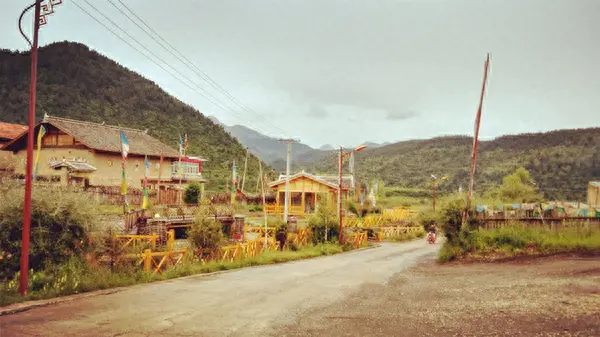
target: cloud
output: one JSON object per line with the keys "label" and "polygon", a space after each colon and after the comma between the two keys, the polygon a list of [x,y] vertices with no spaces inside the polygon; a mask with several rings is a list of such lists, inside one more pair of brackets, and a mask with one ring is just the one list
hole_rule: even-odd
{"label": "cloud", "polygon": [[386,118],[388,120],[404,120],[412,118],[419,116],[419,113],[413,110],[405,110],[403,111],[388,111]]}
{"label": "cloud", "polygon": [[315,104],[311,104],[309,107],[308,111],[306,114],[307,117],[322,119],[326,118],[328,116],[328,112],[327,111],[323,106]]}

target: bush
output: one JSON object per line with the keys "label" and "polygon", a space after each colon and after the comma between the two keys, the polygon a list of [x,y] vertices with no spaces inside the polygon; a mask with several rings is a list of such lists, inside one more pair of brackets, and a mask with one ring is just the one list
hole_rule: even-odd
{"label": "bush", "polygon": [[[29,267],[37,272],[52,263],[57,264],[66,261],[73,256],[81,256],[89,244],[89,236],[94,222],[94,204],[87,198],[82,198],[81,193],[76,193],[76,191],[59,188],[34,188],[32,198],[31,226],[30,231]],[[0,253],[2,257],[0,261],[0,279],[13,277],[18,270],[21,253],[21,245],[23,214],[23,202],[24,190],[15,186],[4,186],[0,191]]]}
{"label": "bush", "polygon": [[187,232],[188,240],[191,246],[204,251],[214,251],[219,249],[224,237],[222,230],[222,224],[214,219],[203,214],[198,214],[196,217],[194,222],[191,227]]}
{"label": "bush", "polygon": [[[335,209],[331,206],[327,205],[326,202],[321,202],[316,212],[308,217],[308,226],[312,231],[313,235],[312,236],[313,244],[322,243],[327,241],[330,242],[339,237],[339,224]],[[326,236],[328,240],[325,240]]]}
{"label": "bush", "polygon": [[192,182],[186,186],[184,193],[184,202],[187,204],[197,204],[201,196],[201,187],[200,183],[194,182]]}

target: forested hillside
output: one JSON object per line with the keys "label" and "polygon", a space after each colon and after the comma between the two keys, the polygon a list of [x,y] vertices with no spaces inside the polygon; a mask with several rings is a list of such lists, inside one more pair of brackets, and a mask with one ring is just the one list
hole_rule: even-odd
{"label": "forested hillside", "polygon": [[[544,194],[546,198],[555,199],[585,200],[587,184],[591,180],[600,180],[600,128],[561,130],[543,133],[503,136],[493,140],[481,142],[479,148],[475,184],[476,191],[483,192],[493,186],[501,183],[502,177],[513,172],[517,168],[522,166],[530,171],[534,182]],[[448,175],[448,180],[441,183],[440,189],[448,191],[468,188],[469,173],[471,158],[472,138],[464,136],[405,141],[357,153],[356,166],[357,177],[364,179],[380,178],[388,185],[415,188],[427,188],[431,186],[431,175]],[[336,172],[336,157],[331,153],[307,169],[320,172]]]}
{"label": "forested hillside", "polygon": [[[36,119],[41,120],[45,111],[50,115],[150,130],[148,133],[177,149],[178,137],[187,133],[189,140],[189,154],[202,156],[210,159],[205,165],[205,171],[209,180],[209,189],[223,189],[226,181],[231,175],[231,163],[234,158],[240,167],[245,159],[245,148],[220,126],[215,124],[194,108],[180,101],[167,93],[153,82],[149,80],[79,43],[61,42],[40,48],[39,53]],[[0,121],[25,124],[28,106],[30,66],[29,52],[24,53],[0,50]],[[252,157],[249,161],[249,176],[256,180],[258,168],[257,158]]]}

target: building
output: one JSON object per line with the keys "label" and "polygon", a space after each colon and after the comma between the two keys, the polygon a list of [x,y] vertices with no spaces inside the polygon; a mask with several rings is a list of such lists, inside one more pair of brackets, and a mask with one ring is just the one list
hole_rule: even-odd
{"label": "building", "polygon": [[[27,126],[23,125],[0,122],[0,150],[8,143],[21,134],[27,130]],[[10,171],[14,170],[14,163],[15,161],[14,154],[9,151],[0,151],[0,171]]]}
{"label": "building", "polygon": [[[318,204],[323,201],[330,205],[334,205],[337,201],[337,195],[339,180],[339,176],[317,176],[305,172],[301,172],[290,176],[289,181],[290,205],[289,214],[302,216],[303,215],[313,213],[316,209]],[[285,197],[286,175],[280,175],[279,179],[268,184],[268,187],[276,193],[276,203],[267,208],[267,213],[282,214],[284,209]],[[350,190],[354,188],[354,181],[352,176],[344,176],[342,182],[342,193],[347,197]]]}
{"label": "building", "polygon": [[593,208],[600,209],[600,181],[592,181],[588,183],[587,203],[588,205]]}
{"label": "building", "polygon": [[[124,132],[129,144],[129,151],[126,163],[126,179],[130,188],[142,188],[145,172],[145,155],[149,160],[148,179],[151,190],[159,185],[163,188],[193,181],[206,182],[202,177],[202,159],[193,157],[183,158],[180,163],[179,152],[149,135],[146,131],[56,117],[45,116],[43,121],[36,125],[35,132],[36,138],[42,124],[46,130],[42,142],[37,174],[39,179],[58,182],[64,185],[75,184],[87,186],[120,186],[122,178],[122,163],[120,131]],[[16,161],[15,166],[15,175],[25,175],[27,130],[5,145],[3,149],[14,153]],[[37,152],[37,141],[33,149]]]}

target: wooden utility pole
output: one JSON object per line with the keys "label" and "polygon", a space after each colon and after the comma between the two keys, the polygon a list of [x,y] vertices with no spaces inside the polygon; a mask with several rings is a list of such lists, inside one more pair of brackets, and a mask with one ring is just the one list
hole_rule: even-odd
{"label": "wooden utility pole", "polygon": [[299,140],[291,139],[279,139],[279,141],[287,143],[286,170],[286,178],[284,203],[284,223],[288,224],[289,208],[289,182],[291,166],[291,157],[292,143],[297,142]]}

